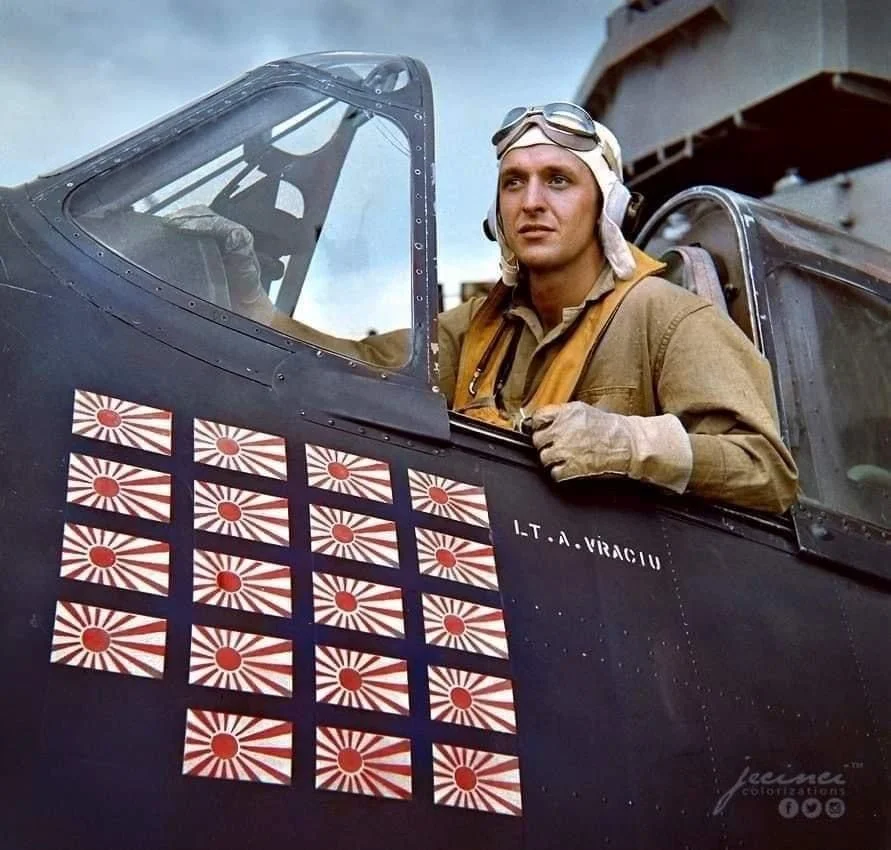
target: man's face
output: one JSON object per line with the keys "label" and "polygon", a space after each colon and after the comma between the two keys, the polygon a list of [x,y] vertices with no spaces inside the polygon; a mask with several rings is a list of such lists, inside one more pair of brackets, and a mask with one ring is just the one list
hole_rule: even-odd
{"label": "man's face", "polygon": [[499,178],[499,206],[505,238],[520,261],[532,271],[556,271],[568,266],[590,252],[593,260],[599,251],[595,226],[600,207],[600,192],[588,167],[572,153],[554,145],[535,145],[509,151],[502,161]]}

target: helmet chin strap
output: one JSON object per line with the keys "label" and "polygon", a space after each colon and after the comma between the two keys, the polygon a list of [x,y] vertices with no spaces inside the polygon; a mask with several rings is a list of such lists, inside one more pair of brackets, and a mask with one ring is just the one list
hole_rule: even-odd
{"label": "helmet chin strap", "polygon": [[621,225],[632,197],[628,189],[609,168],[602,157],[592,157],[586,160],[593,173],[603,195],[603,206],[598,225],[599,235],[604,255],[618,278],[623,280],[631,277],[635,269],[635,262],[621,228]]}
{"label": "helmet chin strap", "polygon": [[502,282],[508,286],[514,286],[519,282],[520,266],[518,258],[508,245],[502,229],[496,201],[491,206],[486,220],[484,224],[484,231],[490,239],[497,242],[500,250],[499,263],[499,269]]}

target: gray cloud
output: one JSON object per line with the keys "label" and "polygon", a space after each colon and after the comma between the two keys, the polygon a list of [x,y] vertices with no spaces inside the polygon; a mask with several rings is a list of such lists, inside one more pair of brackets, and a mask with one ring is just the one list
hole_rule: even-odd
{"label": "gray cloud", "polygon": [[322,50],[348,49],[406,53],[424,60],[430,69],[436,94],[438,201],[441,269],[465,268],[477,255],[485,268],[491,268],[491,251],[479,237],[479,224],[491,197],[495,173],[488,138],[501,114],[511,105],[571,96],[603,39],[605,14],[620,0],[535,0],[445,0],[439,3],[407,3],[401,0],[221,0],[211,4],[197,0],[0,0],[0,100],[5,106],[4,128],[0,138],[0,184],[14,184],[83,154],[268,60]]}

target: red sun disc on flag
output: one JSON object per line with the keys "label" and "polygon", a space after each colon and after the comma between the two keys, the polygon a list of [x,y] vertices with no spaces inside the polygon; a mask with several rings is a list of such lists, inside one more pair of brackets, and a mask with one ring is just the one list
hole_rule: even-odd
{"label": "red sun disc on flag", "polygon": [[320,789],[387,798],[409,800],[412,794],[411,759],[411,740],[351,730],[326,727],[318,727],[316,738],[316,788]]}
{"label": "red sun disc on flag", "polygon": [[285,785],[290,785],[293,748],[291,723],[286,721],[193,709],[187,709],[182,774],[190,776]]}
{"label": "red sun disc on flag", "polygon": [[248,429],[197,418],[194,423],[194,462],[284,481],[287,477],[286,444],[282,437]]}
{"label": "red sun disc on flag", "polygon": [[410,469],[408,473],[411,499],[413,509],[419,511],[473,525],[489,528],[489,519],[485,492],[483,487],[463,483],[432,474]]}
{"label": "red sun disc on flag", "polygon": [[123,417],[117,412],[108,408],[101,408],[96,414],[96,421],[102,426],[111,429],[119,428],[123,422]]}
{"label": "red sun disc on flag", "polygon": [[434,785],[434,802],[438,804],[494,813],[518,816],[522,814],[522,807],[519,762],[518,757],[440,744],[433,744]]}
{"label": "red sun disc on flag", "polygon": [[63,538],[60,575],[64,578],[128,590],[163,596],[168,596],[170,548],[166,542],[131,536],[89,526],[66,523]]}
{"label": "red sun disc on flag", "polygon": [[393,658],[326,646],[316,646],[316,697],[318,702],[327,703],[353,708],[403,715],[409,715],[409,698],[407,672],[407,662],[403,659]]}
{"label": "red sun disc on flag", "polygon": [[75,390],[72,429],[73,434],[135,449],[167,455],[171,455],[172,425],[172,416],[171,412],[83,390]]}
{"label": "red sun disc on flag", "polygon": [[391,504],[393,500],[389,465],[385,462],[315,445],[305,444],[308,486],[370,500]]}
{"label": "red sun disc on flag", "polygon": [[279,617],[290,617],[292,610],[291,570],[289,566],[198,549],[194,552],[193,575],[193,601],[200,603]]}

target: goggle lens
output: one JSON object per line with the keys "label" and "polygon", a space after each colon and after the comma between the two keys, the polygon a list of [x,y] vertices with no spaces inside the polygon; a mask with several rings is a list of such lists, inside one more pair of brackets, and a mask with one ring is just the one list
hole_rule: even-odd
{"label": "goggle lens", "polygon": [[526,107],[514,107],[505,114],[500,126],[499,131],[509,128],[530,112]]}
{"label": "goggle lens", "polygon": [[542,108],[542,114],[550,123],[559,125],[563,129],[583,135],[595,135],[596,131],[593,120],[585,110],[568,103],[555,103]]}
{"label": "goggle lens", "polygon": [[[554,102],[543,106],[527,107],[516,107],[508,111],[492,138],[492,143],[496,146],[499,157],[507,145],[507,141],[516,138],[516,131],[524,126],[530,119],[535,123],[543,125],[546,133],[548,127],[560,132],[580,137],[580,149],[590,149],[599,141],[594,121],[586,111],[574,104],[566,102]],[[571,148],[577,146],[566,140]]]}

